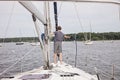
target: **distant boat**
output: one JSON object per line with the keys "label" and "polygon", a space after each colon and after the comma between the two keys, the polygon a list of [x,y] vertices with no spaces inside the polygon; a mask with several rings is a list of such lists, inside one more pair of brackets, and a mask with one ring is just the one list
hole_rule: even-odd
{"label": "distant boat", "polygon": [[90,24],[90,29],[89,36],[89,40],[86,32],[85,35],[85,40],[84,44],[89,45],[90,45],[94,43],[91,41],[91,34],[92,30],[91,25],[91,21]]}
{"label": "distant boat", "polygon": [[84,44],[86,45],[90,45],[94,43],[91,41],[91,32],[90,35],[90,39],[88,39],[87,34],[86,32],[85,34],[85,39]]}
{"label": "distant boat", "polygon": [[84,44],[89,45],[93,44],[93,42],[89,40],[88,40],[84,42]]}
{"label": "distant boat", "polygon": [[16,42],[16,45],[23,45],[25,43],[23,42]]}
{"label": "distant boat", "polygon": [[29,43],[33,46],[40,46],[40,43],[38,42],[33,42],[35,43]]}
{"label": "distant boat", "polygon": [[[19,37],[19,42],[16,42],[16,45],[23,45],[25,43],[23,42],[22,41],[22,37]],[[22,33],[20,27],[19,30],[20,36],[22,36]]]}

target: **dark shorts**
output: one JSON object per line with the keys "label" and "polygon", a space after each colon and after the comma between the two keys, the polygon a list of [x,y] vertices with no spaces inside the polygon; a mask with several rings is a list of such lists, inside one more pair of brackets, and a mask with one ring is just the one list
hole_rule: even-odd
{"label": "dark shorts", "polygon": [[54,53],[62,53],[62,42],[54,42]]}

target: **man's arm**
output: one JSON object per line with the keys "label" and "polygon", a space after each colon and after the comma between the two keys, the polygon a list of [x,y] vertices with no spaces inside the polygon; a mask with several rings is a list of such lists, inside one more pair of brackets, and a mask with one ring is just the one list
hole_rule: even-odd
{"label": "man's arm", "polygon": [[64,35],[64,38],[70,38],[70,36],[68,36]]}
{"label": "man's arm", "polygon": [[55,35],[54,32],[51,32],[50,35],[52,37],[56,36]]}

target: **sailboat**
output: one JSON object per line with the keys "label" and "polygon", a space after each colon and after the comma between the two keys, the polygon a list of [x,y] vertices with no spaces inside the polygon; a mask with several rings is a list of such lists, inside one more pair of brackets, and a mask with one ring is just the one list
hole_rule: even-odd
{"label": "sailboat", "polygon": [[16,45],[23,45],[25,43],[23,42],[16,42]]}
{"label": "sailboat", "polygon": [[31,43],[30,44],[30,45],[35,46],[40,46],[40,43],[38,42],[33,42]]}
{"label": "sailboat", "polygon": [[93,43],[90,38],[88,41],[87,37],[87,33],[85,36],[86,36],[84,44],[89,45],[93,44]]}
{"label": "sailboat", "polygon": [[[44,58],[45,66],[40,67],[40,68],[25,72],[17,74],[13,76],[8,77],[4,77],[0,80],[100,80],[98,73],[97,75],[92,75],[82,70],[72,66],[64,62],[61,64],[60,64],[59,60],[57,64],[52,63],[48,62],[50,61],[49,58],[50,48],[49,50],[50,46],[49,48],[50,40],[49,41],[50,32],[49,11],[49,3],[47,2],[45,2],[45,6],[46,10],[45,12],[46,16],[44,18],[41,14],[35,7],[31,2],[27,1],[20,1],[20,4],[24,6],[28,11],[32,13],[33,20],[36,28],[36,30],[38,34],[39,35],[40,35],[38,30],[38,26],[36,20],[37,19],[41,21],[45,27],[45,34],[44,38],[45,38],[43,42],[39,36],[40,44],[40,46],[42,49],[44,56]],[[115,1],[103,0],[105,1],[97,0],[83,0],[85,1],[81,0],[63,0],[64,1],[79,1],[84,2],[84,1],[88,2],[92,2],[111,3],[120,4],[120,2]],[[58,0],[60,1],[62,1],[62,0]],[[55,0],[57,1],[59,1],[57,0]]]}
{"label": "sailboat", "polygon": [[89,40],[86,32],[85,35],[85,40],[84,44],[89,45],[93,44],[93,42],[91,40],[91,32],[92,32],[91,23],[90,24],[90,30],[91,30],[89,33]]}
{"label": "sailboat", "polygon": [[[22,41],[20,36],[19,41],[20,42],[16,42],[16,45],[23,45],[25,43],[23,42]],[[21,35],[21,30],[19,30],[19,31]]]}

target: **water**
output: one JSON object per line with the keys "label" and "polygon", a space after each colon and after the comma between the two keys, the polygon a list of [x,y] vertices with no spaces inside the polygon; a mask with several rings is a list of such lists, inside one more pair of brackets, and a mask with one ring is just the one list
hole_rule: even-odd
{"label": "water", "polygon": [[[106,80],[110,80],[110,79],[112,76],[112,66],[115,65],[114,69],[114,73],[116,80],[120,80],[120,45],[120,41],[112,41],[114,42],[108,41],[104,41],[106,42],[100,41],[95,41],[94,40],[93,45],[84,45],[84,43],[82,42],[77,42],[77,50],[78,48],[77,55],[77,67],[83,70],[92,74],[96,74],[95,73],[94,67],[97,67],[99,75],[100,75],[101,79]],[[0,73],[1,73],[10,66],[14,64],[14,67],[10,68],[4,75],[11,75],[22,72],[34,69],[35,68],[37,68],[43,65],[44,65],[43,58],[43,56],[39,47],[40,46],[31,46],[30,43],[26,43],[23,45],[15,45],[15,43],[4,43],[0,49]],[[63,42],[63,61],[64,61],[74,66],[75,64],[75,57],[76,51],[75,42],[73,41],[71,42]],[[53,43],[51,43],[51,55],[50,57],[52,63],[53,61]],[[16,64],[15,64],[18,60],[22,58],[25,54],[29,54],[28,55],[25,56],[22,61],[21,61]]]}

